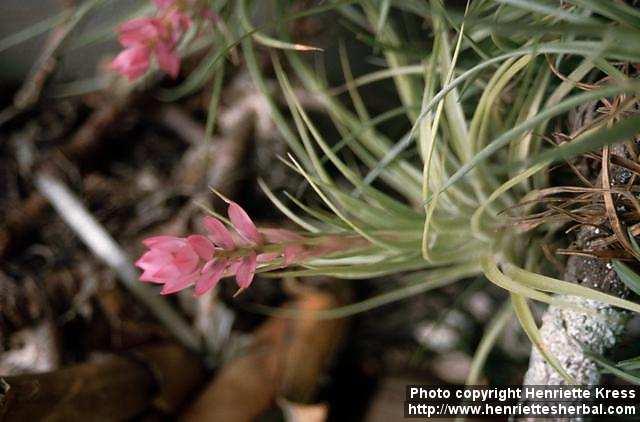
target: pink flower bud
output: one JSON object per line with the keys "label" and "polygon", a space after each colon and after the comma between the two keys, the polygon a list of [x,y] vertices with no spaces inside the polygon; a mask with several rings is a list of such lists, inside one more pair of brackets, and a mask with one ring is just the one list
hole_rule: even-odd
{"label": "pink flower bud", "polygon": [[180,69],[180,57],[177,50],[178,43],[192,24],[190,16],[178,7],[176,1],[156,0],[156,4],[159,10],[156,16],[132,19],[120,25],[118,29],[120,43],[126,49],[118,55],[112,63],[112,69],[133,80],[143,75],[149,68],[151,55],[155,55],[158,67],[173,78],[178,76]]}
{"label": "pink flower bud", "polygon": [[145,281],[164,284],[170,281],[174,281],[194,272],[198,266],[199,256],[185,239],[168,236],[161,236],[145,240],[145,243],[150,249],[134,264],[143,270],[141,281]]}

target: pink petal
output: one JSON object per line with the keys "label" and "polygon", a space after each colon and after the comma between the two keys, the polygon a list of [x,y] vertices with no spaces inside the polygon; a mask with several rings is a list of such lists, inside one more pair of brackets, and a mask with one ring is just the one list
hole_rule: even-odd
{"label": "pink petal", "polygon": [[125,47],[130,47],[144,44],[148,44],[159,36],[157,21],[157,19],[149,18],[138,18],[127,21],[120,25],[118,29],[119,35],[119,42]]}
{"label": "pink petal", "polygon": [[131,81],[135,80],[144,74],[147,70],[149,66],[149,52],[147,48],[143,46],[132,46],[122,51],[110,64],[111,69],[116,71],[126,77]]}
{"label": "pink petal", "polygon": [[204,260],[210,260],[213,256],[215,250],[214,246],[211,241],[204,236],[200,235],[192,235],[187,237],[187,241],[196,253]]}
{"label": "pink petal", "polygon": [[154,270],[145,270],[141,275],[139,279],[140,281],[147,282],[151,282],[155,283],[162,284],[166,282],[166,279],[159,278],[154,275],[156,271]]}
{"label": "pink petal", "polygon": [[193,272],[195,273],[185,275],[181,277],[166,283],[161,291],[162,295],[170,294],[184,289],[188,287],[194,283],[200,276],[198,272]]}
{"label": "pink petal", "polygon": [[182,249],[186,244],[185,239],[181,238],[174,237],[170,237],[169,239],[164,240],[155,242],[151,244],[150,249],[153,250],[160,251],[166,253],[175,253]]}
{"label": "pink petal", "polygon": [[213,259],[207,262],[206,262],[201,271],[202,275],[203,274],[210,271],[210,270],[213,266],[217,265],[218,262],[227,262],[227,260],[223,259]]}
{"label": "pink petal", "polygon": [[239,258],[232,261],[230,261],[225,271],[225,276],[234,275],[236,274],[239,268],[242,264],[243,258]]}
{"label": "pink petal", "polygon": [[213,217],[205,216],[203,219],[203,223],[210,234],[210,237],[214,244],[226,250],[230,250],[235,249],[236,245],[231,234],[221,221]]}
{"label": "pink petal", "polygon": [[163,70],[173,78],[175,79],[178,76],[180,68],[180,58],[175,51],[163,43],[159,43],[156,47],[155,52],[158,63],[159,68]]}
{"label": "pink petal", "polygon": [[173,263],[178,269],[182,274],[189,273],[194,271],[199,261],[198,255],[191,246],[187,244],[177,252],[175,253]]}
{"label": "pink petal", "polygon": [[244,237],[247,240],[257,244],[262,244],[262,237],[258,231],[257,228],[247,213],[235,202],[229,202],[228,215],[233,225],[240,235]]}
{"label": "pink petal", "polygon": [[196,296],[200,296],[210,290],[218,283],[222,276],[225,270],[227,265],[227,261],[223,260],[215,261],[205,272],[203,269],[203,273],[200,277],[196,282],[195,293]]}
{"label": "pink petal", "polygon": [[136,18],[128,20],[119,25],[118,32],[134,32],[146,27],[153,26],[154,18],[144,17]]}
{"label": "pink petal", "polygon": [[136,261],[134,265],[144,270],[157,270],[172,260],[172,255],[166,252],[158,250],[150,250],[144,254]]}
{"label": "pink petal", "polygon": [[242,289],[246,289],[251,283],[254,277],[257,265],[257,258],[255,252],[251,252],[249,255],[243,258],[240,265],[237,270],[236,275],[236,279],[238,286]]}
{"label": "pink petal", "polygon": [[176,279],[184,275],[184,273],[178,269],[175,265],[171,264],[167,264],[157,271],[152,275],[155,279],[159,280],[163,280],[167,281],[172,279]]}
{"label": "pink petal", "polygon": [[166,244],[174,242],[181,247],[184,242],[181,238],[173,236],[163,235],[159,235],[161,236],[156,236],[148,238],[142,241],[144,245],[151,248],[155,245],[160,244]]}

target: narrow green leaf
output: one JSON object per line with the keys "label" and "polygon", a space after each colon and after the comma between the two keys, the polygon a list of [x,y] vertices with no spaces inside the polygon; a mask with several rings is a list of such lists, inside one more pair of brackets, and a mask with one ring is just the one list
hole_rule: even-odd
{"label": "narrow green leaf", "polygon": [[556,5],[551,5],[535,0],[496,0],[500,3],[507,4],[533,12],[541,13],[555,18],[559,20],[565,20],[569,22],[579,23],[594,24],[599,23],[596,19],[579,15],[566,10]]}
{"label": "narrow green leaf", "polygon": [[505,264],[505,269],[508,274],[530,288],[533,288],[544,291],[559,294],[572,295],[600,301],[610,305],[636,312],[640,312],[640,305],[633,302],[573,283],[572,283],[524,270],[511,264]]}
{"label": "narrow green leaf", "polygon": [[318,311],[302,315],[299,311],[291,309],[275,308],[256,304],[250,305],[252,310],[274,316],[289,318],[298,318],[304,316],[315,319],[331,319],[342,318],[354,315],[392,303],[448,285],[462,278],[468,277],[478,272],[478,266],[474,264],[465,264],[458,266],[452,267],[445,269],[439,269],[428,272],[423,276],[424,281],[415,282],[408,285],[370,298],[356,303],[323,311]]}
{"label": "narrow green leaf", "polygon": [[640,385],[640,376],[632,374],[621,369],[616,367],[614,364],[603,357],[585,349],[584,353],[607,371],[612,374],[624,380],[637,385]]}
{"label": "narrow green leaf", "polygon": [[258,183],[260,187],[267,196],[272,202],[284,215],[298,225],[311,233],[315,233],[319,231],[319,229],[313,225],[309,223],[300,217],[296,214],[281,201],[276,196],[262,179],[258,179]]}
{"label": "narrow green leaf", "polygon": [[68,12],[63,12],[49,17],[39,22],[29,26],[19,31],[12,33],[8,36],[0,40],[0,52],[1,52],[40,35],[62,23],[68,16]]}
{"label": "narrow green leaf", "polygon": [[640,275],[639,275],[629,267],[620,261],[618,260],[612,260],[612,264],[614,269],[621,280],[626,286],[636,294],[640,295]]}
{"label": "narrow green leaf", "polygon": [[376,32],[379,33],[384,29],[390,8],[391,2],[391,0],[381,0],[381,3],[378,23],[377,25]]}
{"label": "narrow green leaf", "polygon": [[[441,190],[443,191],[460,180],[476,166],[480,163],[487,159],[515,138],[520,135],[553,117],[568,111],[581,104],[602,98],[611,96],[625,92],[631,92],[639,89],[640,86],[634,83],[627,85],[618,85],[575,95],[561,102],[556,105],[545,109],[536,115],[517,125],[503,133],[492,141],[472,158],[471,161],[461,166],[445,183]],[[548,157],[543,156],[539,156],[537,161],[541,162]],[[640,115],[633,118],[633,125],[637,124],[635,119],[640,119]],[[625,133],[628,128],[625,124]]]}
{"label": "narrow green leaf", "polygon": [[524,297],[515,293],[511,293],[511,299],[514,310],[523,329],[531,341],[550,366],[557,371],[560,376],[564,379],[567,384],[571,385],[575,385],[576,381],[568,374],[554,355],[550,353],[543,341],[528,304]]}
{"label": "narrow green leaf", "polygon": [[618,362],[616,366],[626,371],[636,370],[640,369],[640,356],[634,358],[632,358]]}
{"label": "narrow green leaf", "polygon": [[218,50],[213,50],[203,59],[195,70],[188,76],[184,82],[175,88],[163,92],[160,97],[167,101],[174,101],[194,92],[207,82],[212,73],[219,65],[219,61],[223,57],[244,40],[265,29],[277,26],[283,23],[326,12],[347,4],[353,3],[357,0],[338,0],[338,1],[305,10],[301,12],[282,16],[263,25],[254,28],[244,33],[234,41],[223,48]]}
{"label": "narrow green leaf", "polygon": [[485,276],[492,282],[498,286],[520,297],[525,297],[548,303],[552,303],[552,298],[548,295],[516,282],[502,273],[497,266],[492,256],[487,256],[481,260],[481,265]]}
{"label": "narrow green leaf", "polygon": [[640,27],[640,14],[636,8],[622,2],[603,2],[600,0],[569,0],[570,3],[582,6],[609,18],[615,22],[621,22],[636,27]]}
{"label": "narrow green leaf", "polygon": [[640,116],[632,116],[622,120],[609,127],[605,127],[595,131],[588,132],[578,137],[572,141],[546,151],[534,157],[531,161],[534,164],[550,161],[551,163],[565,160],[572,157],[590,152],[615,143],[631,139],[640,132]]}

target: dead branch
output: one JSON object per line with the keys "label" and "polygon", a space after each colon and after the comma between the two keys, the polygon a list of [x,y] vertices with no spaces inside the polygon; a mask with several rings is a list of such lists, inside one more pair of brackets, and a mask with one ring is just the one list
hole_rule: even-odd
{"label": "dead branch", "polygon": [[[89,160],[96,154],[97,146],[105,133],[117,119],[131,99],[131,95],[128,93],[116,98],[94,111],[79,129],[75,133],[70,142],[57,153],[77,162],[81,162]],[[48,207],[48,201],[37,192],[32,192],[23,203],[23,205],[9,212],[5,224],[0,226],[0,258],[4,257],[10,252],[20,247],[24,239],[28,238],[28,234],[36,229],[39,225],[42,217]],[[56,162],[56,158],[54,154],[42,158],[43,167],[51,167],[52,163]]]}
{"label": "dead branch", "polygon": [[97,257],[111,268],[119,277],[124,286],[153,313],[182,344],[190,350],[195,351],[200,351],[200,339],[196,336],[187,323],[171,306],[150,287],[138,281],[138,273],[131,263],[131,260],[106,230],[88,211],[81,202],[60,180],[45,172],[41,172],[36,175],[35,184],[40,193],[49,200],[59,215]]}

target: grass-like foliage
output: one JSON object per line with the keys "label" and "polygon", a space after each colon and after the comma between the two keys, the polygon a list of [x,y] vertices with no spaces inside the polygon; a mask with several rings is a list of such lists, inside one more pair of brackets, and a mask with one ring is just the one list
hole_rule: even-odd
{"label": "grass-like foliage", "polygon": [[[570,1],[563,4],[545,1],[475,1],[461,14],[450,13],[440,1],[364,2],[336,6],[334,12],[366,36],[387,67],[354,79],[346,50],[342,47],[340,57],[351,105],[340,99],[302,53],[289,48],[271,55],[281,90],[286,96],[294,126],[273,106],[272,115],[295,153],[286,163],[304,178],[322,200],[322,207],[310,209],[291,196],[292,208],[277,200],[276,205],[307,230],[354,233],[370,241],[367,248],[309,263],[303,269],[287,272],[295,276],[325,274],[345,278],[370,278],[411,271],[412,284],[405,291],[422,292],[481,272],[490,281],[510,292],[515,313],[534,345],[540,346],[539,334],[527,303],[528,299],[565,306],[549,294],[579,295],[637,312],[638,304],[541,274],[545,269],[539,243],[556,228],[543,225],[535,230],[520,230],[504,210],[535,196],[547,183],[545,174],[550,165],[633,137],[640,128],[640,120],[623,113],[635,105],[634,96],[640,85],[621,71],[620,61],[636,63],[640,60],[638,11],[619,2]],[[621,109],[598,117],[597,125],[567,144],[547,146],[544,140],[552,124],[558,124],[568,112],[582,105],[621,96],[629,99]],[[313,120],[298,102],[291,85],[293,76],[308,90],[317,95],[342,139],[325,139]],[[395,85],[400,106],[372,117],[359,93],[360,86],[390,77]],[[378,127],[382,122],[403,114],[411,130],[398,139],[389,139]],[[254,78],[266,97],[271,95],[256,65],[254,42],[244,40],[241,48]],[[429,27],[414,28],[419,37],[411,40],[403,26],[412,20],[405,15],[415,15],[413,20]],[[250,1],[239,2],[244,29],[254,31],[247,18]],[[540,347],[548,362],[570,380],[553,356]],[[260,33],[253,33],[254,41],[268,45]],[[474,364],[482,366],[482,349]],[[285,29],[277,35],[288,41]],[[393,299],[405,297],[399,290]]]}

